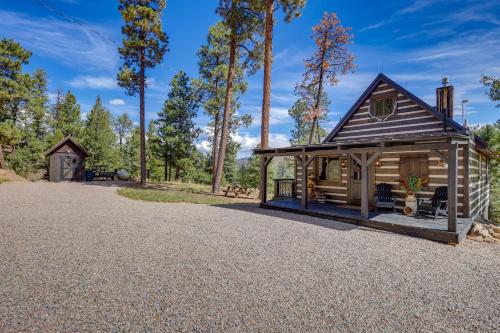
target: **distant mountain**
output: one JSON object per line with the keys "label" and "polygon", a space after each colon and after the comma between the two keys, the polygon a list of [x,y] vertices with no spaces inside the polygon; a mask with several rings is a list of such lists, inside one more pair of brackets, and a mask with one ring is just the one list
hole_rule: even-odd
{"label": "distant mountain", "polygon": [[244,166],[246,166],[249,160],[249,158],[247,157],[243,158],[240,158],[236,159],[236,162],[238,169]]}

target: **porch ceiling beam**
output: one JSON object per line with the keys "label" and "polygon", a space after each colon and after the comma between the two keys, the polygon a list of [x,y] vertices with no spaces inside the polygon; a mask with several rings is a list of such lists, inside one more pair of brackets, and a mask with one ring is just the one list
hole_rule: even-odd
{"label": "porch ceiling beam", "polygon": [[336,155],[340,154],[363,153],[363,152],[372,153],[381,152],[379,153],[388,152],[395,152],[403,150],[406,151],[437,150],[446,150],[450,147],[450,143],[440,142],[442,143],[432,143],[409,145],[403,145],[384,147],[368,147],[360,148],[338,149],[334,147],[330,149],[325,149],[301,152],[296,151],[292,152],[269,153],[259,154],[262,156],[300,156],[305,154],[307,155],[314,156],[327,154],[331,154]]}
{"label": "porch ceiling beam", "polygon": [[447,155],[444,154],[438,150],[434,149],[432,149],[431,151],[430,149],[430,154],[434,156],[435,157],[439,158],[445,162],[447,165],[448,163],[448,159]]}

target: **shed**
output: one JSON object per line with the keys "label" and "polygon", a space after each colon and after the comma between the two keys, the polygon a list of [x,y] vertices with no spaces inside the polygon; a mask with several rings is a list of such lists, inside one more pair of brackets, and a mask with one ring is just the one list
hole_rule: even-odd
{"label": "shed", "polygon": [[71,136],[67,136],[46,152],[45,154],[49,159],[49,181],[83,181],[85,174],[85,158],[89,156],[88,152]]}

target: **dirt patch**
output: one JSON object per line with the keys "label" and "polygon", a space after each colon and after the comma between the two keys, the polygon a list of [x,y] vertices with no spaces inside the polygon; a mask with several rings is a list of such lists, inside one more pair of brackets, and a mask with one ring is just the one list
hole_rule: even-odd
{"label": "dirt patch", "polygon": [[16,174],[12,171],[3,169],[0,169],[0,185],[1,183],[10,182],[24,182],[27,180],[26,179]]}

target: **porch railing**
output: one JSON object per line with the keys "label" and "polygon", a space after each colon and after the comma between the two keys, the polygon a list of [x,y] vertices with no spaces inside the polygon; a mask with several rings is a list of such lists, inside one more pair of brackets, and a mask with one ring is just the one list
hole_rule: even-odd
{"label": "porch railing", "polygon": [[296,183],[295,179],[291,179],[287,178],[288,179],[274,179],[274,198],[291,198],[296,197]]}

